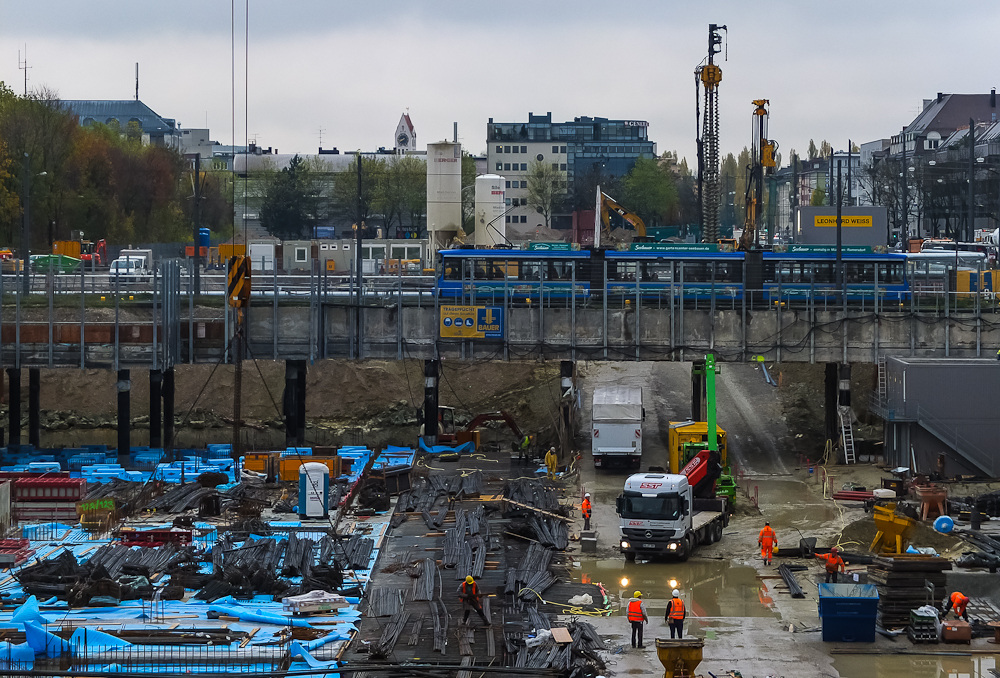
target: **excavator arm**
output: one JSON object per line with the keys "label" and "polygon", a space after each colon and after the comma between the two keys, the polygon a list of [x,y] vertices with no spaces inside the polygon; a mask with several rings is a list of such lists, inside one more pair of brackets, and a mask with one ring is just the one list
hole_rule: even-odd
{"label": "excavator arm", "polygon": [[474,430],[484,423],[491,421],[504,421],[514,434],[519,442],[524,436],[521,430],[516,423],[511,415],[505,411],[496,411],[494,412],[482,413],[475,416],[466,427],[465,431],[469,432]]}
{"label": "excavator arm", "polygon": [[603,235],[606,237],[611,235],[610,213],[613,211],[619,215],[635,230],[638,237],[646,237],[646,228],[643,220],[638,215],[627,210],[616,201],[605,193],[600,192],[600,216],[603,227]]}

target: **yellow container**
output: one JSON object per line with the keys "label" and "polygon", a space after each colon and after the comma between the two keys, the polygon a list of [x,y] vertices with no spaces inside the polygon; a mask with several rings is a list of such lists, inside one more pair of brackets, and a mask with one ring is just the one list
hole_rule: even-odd
{"label": "yellow container", "polygon": [[704,639],[692,639],[670,640],[657,638],[655,641],[658,659],[665,668],[664,678],[693,678],[695,669],[703,659]]}
{"label": "yellow container", "polygon": [[297,482],[299,477],[299,469],[302,464],[312,462],[326,465],[330,470],[331,477],[335,478],[341,476],[341,461],[339,457],[335,456],[329,457],[307,456],[294,456],[280,457],[279,478],[282,481],[290,481]]}
{"label": "yellow container", "polygon": [[903,553],[909,542],[909,536],[915,524],[914,520],[906,516],[900,515],[895,512],[896,504],[889,504],[885,506],[875,506],[873,510],[873,519],[878,530],[870,548],[874,553],[890,553],[899,554]]}

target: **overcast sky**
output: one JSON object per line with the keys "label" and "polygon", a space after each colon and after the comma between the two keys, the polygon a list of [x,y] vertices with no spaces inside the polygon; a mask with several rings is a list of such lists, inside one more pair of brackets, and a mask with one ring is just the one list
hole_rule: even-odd
{"label": "overcast sky", "polygon": [[810,139],[831,141],[835,148],[889,136],[915,117],[923,100],[941,92],[982,94],[998,84],[995,41],[1000,22],[1000,4],[881,0],[735,2],[550,0],[395,2],[375,0],[254,0],[249,7],[249,50],[245,52],[246,0],[233,3],[214,0],[128,3],[105,0],[0,0],[0,79],[20,93],[25,83],[19,60],[27,59],[29,90],[46,86],[64,99],[129,99],[135,95],[135,62],[140,64],[140,99],[163,117],[174,118],[185,128],[209,127],[215,141],[242,144],[247,136],[283,152],[313,153],[320,144],[345,150],[391,147],[400,113],[409,110],[420,146],[452,136],[452,122],[458,122],[461,142],[472,153],[485,151],[486,122],[525,122],[528,112],[551,113],[557,122],[583,115],[645,120],[660,152],[675,150],[695,166],[694,68],[706,57],[708,23],[728,25],[727,53],[721,54],[721,144],[724,153],[750,146],[752,98],[770,99],[770,134],[786,162],[792,148],[804,154]]}

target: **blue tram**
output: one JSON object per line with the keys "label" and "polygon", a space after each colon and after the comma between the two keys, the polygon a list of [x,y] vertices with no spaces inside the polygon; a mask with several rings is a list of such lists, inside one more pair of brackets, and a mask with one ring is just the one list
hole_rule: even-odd
{"label": "blue tram", "polygon": [[438,295],[444,299],[464,300],[470,303],[503,303],[506,298],[515,303],[589,298],[594,273],[591,265],[591,252],[587,250],[542,251],[507,249],[455,249],[439,251],[440,265],[438,283]]}

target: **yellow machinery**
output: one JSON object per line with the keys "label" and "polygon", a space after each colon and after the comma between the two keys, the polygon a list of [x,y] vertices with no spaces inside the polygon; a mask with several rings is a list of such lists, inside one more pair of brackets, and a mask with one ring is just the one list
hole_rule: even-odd
{"label": "yellow machinery", "polygon": [[884,506],[875,506],[873,510],[873,519],[878,530],[869,550],[875,553],[903,554],[909,543],[909,538],[916,521],[912,518],[896,513],[896,504],[892,503]]}
{"label": "yellow machinery", "polygon": [[665,669],[664,678],[693,678],[695,669],[703,659],[704,639],[690,639],[670,640],[657,638],[655,642],[657,651],[657,657]]}
{"label": "yellow machinery", "polygon": [[[677,475],[689,460],[688,449],[696,448],[701,449],[701,445],[708,442],[708,423],[704,422],[684,421],[686,422],[670,422],[668,434],[669,472]],[[725,468],[727,464],[727,444],[725,431],[716,425],[719,452],[721,465]],[[697,444],[688,448],[691,443]]]}
{"label": "yellow machinery", "polygon": [[768,106],[769,100],[759,99],[752,102],[755,107],[754,114],[754,136],[752,140],[751,164],[748,168],[748,177],[746,193],[746,204],[744,230],[740,239],[739,248],[744,251],[758,249],[760,245],[758,241],[763,207],[763,176],[772,174],[776,165],[776,155],[777,144],[767,138]]}
{"label": "yellow machinery", "polygon": [[628,224],[634,229],[638,238],[644,238],[646,234],[646,228],[643,220],[636,214],[629,211],[608,195],[600,191],[598,186],[599,217],[601,222],[600,230],[601,236],[596,245],[600,245],[601,241],[607,241],[611,234],[610,212],[615,212]]}

